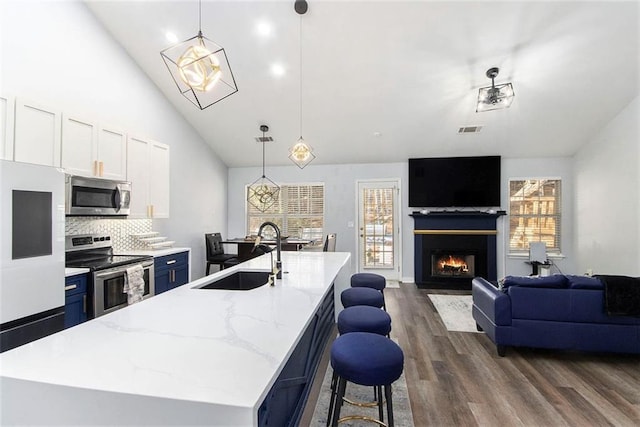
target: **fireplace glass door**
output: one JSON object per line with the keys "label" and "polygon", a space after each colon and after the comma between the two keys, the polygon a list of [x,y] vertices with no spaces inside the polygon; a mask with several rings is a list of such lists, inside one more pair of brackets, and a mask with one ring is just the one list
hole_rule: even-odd
{"label": "fireplace glass door", "polygon": [[455,277],[464,278],[468,277],[473,278],[475,275],[475,255],[471,254],[459,254],[448,251],[438,251],[431,254],[431,271],[433,277]]}

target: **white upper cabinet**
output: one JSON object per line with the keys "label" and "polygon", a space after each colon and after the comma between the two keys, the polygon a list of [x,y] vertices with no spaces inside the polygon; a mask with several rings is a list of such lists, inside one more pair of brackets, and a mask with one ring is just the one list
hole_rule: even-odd
{"label": "white upper cabinet", "polygon": [[51,166],[60,167],[61,163],[61,115],[60,111],[17,98],[15,110],[15,128],[13,157],[15,161]]}
{"label": "white upper cabinet", "polygon": [[98,160],[100,163],[100,176],[106,178],[120,180],[126,180],[127,172],[126,154],[127,141],[126,132],[115,127],[109,126],[100,126],[98,129]]}
{"label": "white upper cabinet", "polygon": [[0,159],[7,160],[13,160],[13,150],[14,138],[13,140],[14,122],[15,98],[8,96],[0,95]]}
{"label": "white upper cabinet", "polygon": [[140,218],[169,218],[169,190],[170,174],[169,176],[170,154],[168,145],[150,140],[129,135],[127,145],[127,180],[132,183],[132,191],[129,217]]}
{"label": "white upper cabinet", "polygon": [[67,173],[75,175],[90,176],[98,176],[97,151],[97,127],[93,121],[71,116],[65,114],[63,119],[62,134],[62,156],[61,165]]}
{"label": "white upper cabinet", "polygon": [[70,115],[65,115],[63,120],[62,135],[62,167],[70,174],[122,180],[126,180],[126,133],[113,127],[100,126],[94,121],[85,119]]}

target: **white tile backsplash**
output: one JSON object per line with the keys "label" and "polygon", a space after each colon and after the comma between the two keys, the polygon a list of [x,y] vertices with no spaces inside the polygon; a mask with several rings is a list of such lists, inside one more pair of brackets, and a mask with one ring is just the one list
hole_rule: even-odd
{"label": "white tile backsplash", "polygon": [[121,252],[127,250],[134,250],[139,248],[139,242],[135,239],[131,237],[131,234],[147,233],[152,231],[152,219],[102,218],[104,217],[66,217],[65,226],[65,235],[104,233],[111,235],[113,248],[117,252]]}

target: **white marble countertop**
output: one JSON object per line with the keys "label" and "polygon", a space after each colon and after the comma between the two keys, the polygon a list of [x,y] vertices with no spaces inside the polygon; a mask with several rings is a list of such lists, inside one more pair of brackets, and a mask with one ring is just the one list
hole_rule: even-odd
{"label": "white marble countertop", "polygon": [[90,272],[90,268],[65,268],[65,277],[69,277],[81,274],[85,274]]}
{"label": "white marble countertop", "polygon": [[[206,290],[197,288],[237,270],[268,270],[270,255],[264,255],[61,332],[0,354],[1,407],[0,424],[20,423],[73,424],[176,424],[256,425],[256,412],[331,284],[336,279],[336,293],[348,280],[350,254],[337,252],[282,252],[285,275],[273,287],[265,286],[249,291]],[[33,410],[34,395],[38,396],[37,410]]]}

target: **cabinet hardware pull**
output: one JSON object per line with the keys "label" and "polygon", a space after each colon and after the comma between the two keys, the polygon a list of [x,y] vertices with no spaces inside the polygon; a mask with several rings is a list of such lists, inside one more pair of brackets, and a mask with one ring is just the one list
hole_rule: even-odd
{"label": "cabinet hardware pull", "polygon": [[101,161],[99,163],[99,176],[102,177],[103,177],[104,173],[104,163],[105,162]]}
{"label": "cabinet hardware pull", "polygon": [[77,285],[73,284],[74,285],[69,285],[65,286],[65,291],[72,290],[77,288]]}
{"label": "cabinet hardware pull", "polygon": [[83,296],[83,313],[87,313],[87,296],[85,293]]}
{"label": "cabinet hardware pull", "polygon": [[154,217],[154,205],[150,205],[151,211],[151,215],[149,216]]}
{"label": "cabinet hardware pull", "polygon": [[173,264],[177,262],[177,260],[169,260],[171,261],[167,261],[166,264],[168,265]]}
{"label": "cabinet hardware pull", "polygon": [[98,161],[96,160],[94,160],[93,165],[93,174],[94,176],[98,176]]}

